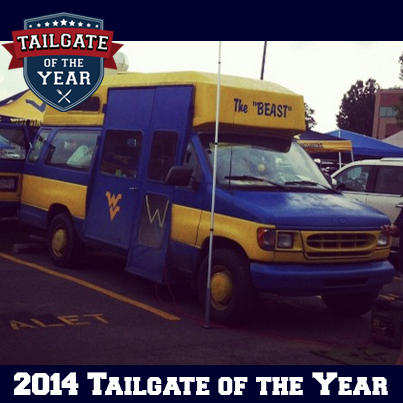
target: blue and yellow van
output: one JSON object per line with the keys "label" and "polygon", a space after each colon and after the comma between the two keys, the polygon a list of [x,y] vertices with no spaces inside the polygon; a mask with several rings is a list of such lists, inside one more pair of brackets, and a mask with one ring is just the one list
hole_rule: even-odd
{"label": "blue and yellow van", "polygon": [[22,177],[23,170],[26,156],[35,135],[35,129],[26,124],[21,124],[0,122],[0,218],[9,217],[15,217],[20,204]]}
{"label": "blue and yellow van", "polygon": [[[146,74],[129,73],[106,77],[97,92],[77,108],[63,113],[47,107],[43,125],[28,156],[24,172],[20,216],[22,223],[46,231],[49,253],[54,264],[67,267],[80,257],[81,248],[86,245],[97,246],[126,256],[128,271],[156,282],[172,282],[186,278],[191,286],[196,288],[204,305],[206,290],[211,291],[211,317],[226,322],[237,320],[249,312],[260,291],[287,295],[321,295],[328,308],[340,313],[359,315],[369,310],[381,287],[393,279],[394,269],[387,260],[391,241],[380,232],[381,225],[389,223],[385,215],[365,205],[348,199],[331,188],[313,161],[293,137],[305,129],[304,98],[274,83],[224,75],[220,79],[219,123],[216,127],[217,75],[195,72],[176,73]],[[212,276],[206,288],[208,271]],[[214,135],[218,126],[218,143]]]}
{"label": "blue and yellow van", "polygon": [[22,174],[27,153],[32,144],[33,139],[41,123],[43,114],[46,107],[45,103],[41,102],[31,91],[26,90],[0,101],[0,218],[9,217],[15,217],[20,205]]}

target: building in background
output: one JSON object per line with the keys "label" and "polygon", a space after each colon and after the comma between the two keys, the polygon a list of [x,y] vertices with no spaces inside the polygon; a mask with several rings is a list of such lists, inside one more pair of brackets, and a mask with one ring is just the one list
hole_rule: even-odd
{"label": "building in background", "polygon": [[398,125],[395,117],[397,113],[393,110],[393,106],[398,105],[403,94],[403,89],[379,89],[376,94],[372,137],[382,140],[393,135],[402,130]]}

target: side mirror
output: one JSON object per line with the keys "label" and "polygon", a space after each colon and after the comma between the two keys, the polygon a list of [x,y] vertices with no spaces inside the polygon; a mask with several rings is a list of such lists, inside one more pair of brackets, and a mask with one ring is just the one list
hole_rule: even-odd
{"label": "side mirror", "polygon": [[189,166],[174,166],[170,168],[170,169],[165,180],[166,185],[179,186],[188,186],[190,181],[193,170],[193,167]]}
{"label": "side mirror", "polygon": [[347,187],[344,183],[341,183],[337,184],[335,188],[336,190],[341,192],[347,189]]}

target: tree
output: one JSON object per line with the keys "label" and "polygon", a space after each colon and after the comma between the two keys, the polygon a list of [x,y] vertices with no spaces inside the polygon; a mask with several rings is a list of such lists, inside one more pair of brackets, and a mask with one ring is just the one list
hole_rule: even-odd
{"label": "tree", "polygon": [[[397,123],[399,126],[399,127],[403,129],[403,96],[401,97],[400,98],[400,102],[398,105],[394,106],[394,109],[396,113],[396,117]],[[400,72],[399,77],[402,81],[403,79],[403,52],[402,54],[399,58],[400,68]]]}
{"label": "tree", "polygon": [[305,109],[305,131],[312,130],[314,126],[316,126],[317,123],[314,118],[313,115],[315,112],[315,110],[310,107],[309,106],[308,104],[304,103]]}
{"label": "tree", "polygon": [[402,54],[399,58],[399,62],[401,66],[400,68],[400,72],[399,77],[402,81],[403,79],[403,52]]}
{"label": "tree", "polygon": [[400,102],[399,104],[394,106],[393,108],[396,113],[396,120],[398,125],[402,130],[403,128],[403,96],[400,97]]}
{"label": "tree", "polygon": [[372,129],[374,116],[375,98],[376,92],[379,88],[379,86],[374,79],[370,78],[364,83],[360,80],[357,81],[343,97],[341,104],[339,108],[339,113],[336,117],[338,128],[347,130],[370,136],[372,135]]}

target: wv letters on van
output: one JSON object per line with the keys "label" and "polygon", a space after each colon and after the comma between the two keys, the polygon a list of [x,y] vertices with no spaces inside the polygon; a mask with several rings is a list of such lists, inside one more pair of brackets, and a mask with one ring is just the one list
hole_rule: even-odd
{"label": "wv letters on van", "polygon": [[66,13],[61,13],[24,20],[24,30],[13,32],[13,43],[3,45],[13,56],[9,69],[20,67],[24,67],[24,78],[29,88],[43,101],[57,110],[65,112],[77,106],[94,93],[102,82],[104,75],[104,67],[116,69],[113,55],[124,45],[112,44],[113,32],[103,30],[103,20]]}
{"label": "wv letters on van", "polygon": [[110,216],[110,220],[113,221],[113,218],[114,220],[116,214],[120,211],[120,206],[118,206],[118,204],[122,197],[122,194],[119,194],[116,196],[108,191],[105,194],[106,197],[108,202]]}

